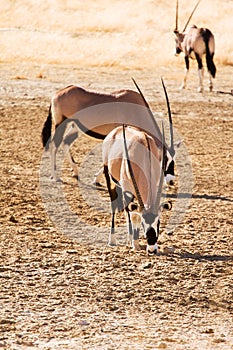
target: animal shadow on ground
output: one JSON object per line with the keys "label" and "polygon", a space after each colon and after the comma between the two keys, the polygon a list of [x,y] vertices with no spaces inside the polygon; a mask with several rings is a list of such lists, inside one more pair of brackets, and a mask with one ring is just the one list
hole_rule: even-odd
{"label": "animal shadow on ground", "polygon": [[179,193],[178,195],[176,194],[167,194],[166,196],[167,198],[171,198],[176,199],[179,195],[179,198],[188,198],[199,199],[214,200],[218,200],[230,202],[233,202],[233,199],[230,198],[225,196],[212,195],[204,194],[192,194],[192,195],[189,193]]}

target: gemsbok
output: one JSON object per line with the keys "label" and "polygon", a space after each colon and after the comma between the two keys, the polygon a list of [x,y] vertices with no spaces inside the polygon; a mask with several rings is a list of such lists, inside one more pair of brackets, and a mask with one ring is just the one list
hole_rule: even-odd
{"label": "gemsbok", "polygon": [[126,215],[129,239],[134,250],[140,250],[139,239],[139,229],[142,224],[147,242],[147,247],[146,249],[148,254],[155,254],[158,250],[157,244],[159,232],[160,219],[162,208],[171,209],[171,203],[168,205],[160,204],[164,174],[167,159],[166,154],[166,148],[164,138],[164,128],[162,131],[162,140],[157,140],[147,133],[134,127],[130,126],[122,125],[111,131],[104,140],[102,151],[103,155],[104,173],[111,202],[111,209],[112,215],[111,224],[111,228],[109,236],[109,245],[116,245],[115,224],[115,216],[116,210],[120,211],[125,210]]}
{"label": "gemsbok", "polygon": [[[78,177],[78,168],[69,150],[70,145],[78,135],[77,129],[81,129],[84,133],[97,139],[103,140],[109,132],[119,125],[125,124],[137,127],[147,132],[152,136],[160,140],[162,136],[157,123],[149,108],[148,104],[135,81],[133,80],[139,92],[125,89],[109,93],[99,93],[87,90],[77,86],[71,85],[59,91],[52,97],[48,115],[42,130],[42,140],[44,148],[50,150],[51,160],[51,178],[56,181],[60,180],[56,171],[56,152],[62,141],[68,149],[68,158],[75,175]],[[169,180],[174,177],[174,161],[175,153],[173,144],[169,149],[172,151],[168,154],[169,162],[166,169]],[[55,127],[55,133],[50,143],[52,128],[52,120],[54,121]],[[71,126],[67,134],[65,134],[68,122]],[[170,118],[170,126],[172,129],[172,122]]]}
{"label": "gemsbok", "polygon": [[184,53],[185,62],[186,66],[186,72],[181,89],[185,89],[189,71],[189,58],[196,58],[198,65],[199,86],[198,89],[199,92],[203,92],[203,85],[204,71],[203,67],[202,58],[205,53],[206,56],[206,61],[207,67],[209,74],[209,90],[212,91],[213,89],[213,85],[212,78],[215,78],[216,72],[216,67],[213,60],[215,51],[215,41],[214,36],[210,30],[206,28],[199,28],[195,25],[192,25],[187,31],[186,29],[191,19],[193,14],[197,7],[200,1],[198,1],[187,22],[182,32],[178,31],[178,0],[177,0],[176,7],[176,26],[174,32],[176,36],[175,40],[176,42],[176,49],[175,54],[178,55],[182,52]]}
{"label": "gemsbok", "polygon": [[[175,161],[177,149],[179,148],[182,142],[182,140],[174,143],[174,139],[173,124],[169,101],[166,89],[163,81],[162,79],[162,83],[165,95],[167,105],[169,121],[170,135],[170,148],[166,143],[166,166],[164,170],[165,181],[167,185],[173,185],[175,178]],[[141,90],[135,80],[132,78],[133,81],[144,102],[145,105],[153,121],[154,117],[153,114],[148,103],[145,98]],[[104,167],[101,167],[97,173],[96,172],[95,177],[93,183],[97,186],[101,186],[99,179],[100,177],[104,172]],[[158,127],[156,124],[156,129],[157,131]],[[159,134],[160,136],[160,131]]]}

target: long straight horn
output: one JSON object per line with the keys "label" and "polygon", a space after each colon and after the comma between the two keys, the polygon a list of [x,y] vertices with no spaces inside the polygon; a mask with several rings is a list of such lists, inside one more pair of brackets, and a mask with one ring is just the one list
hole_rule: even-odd
{"label": "long straight horn", "polygon": [[129,171],[133,184],[135,191],[141,210],[143,210],[145,209],[143,201],[137,184],[132,167],[129,157],[126,140],[125,130],[125,126],[124,124],[122,125],[123,129],[123,136],[124,144],[125,154]]}
{"label": "long straight horn", "polygon": [[161,77],[162,85],[164,90],[167,106],[169,120],[170,130],[170,147],[169,152],[172,157],[173,157],[175,153],[174,144],[174,135],[173,128],[172,117],[171,112],[170,105],[166,89],[163,79]]}
{"label": "long straight horn", "polygon": [[162,137],[160,129],[158,125],[150,108],[149,105],[144,96],[138,85],[134,79],[133,77],[132,79],[133,81],[144,102],[144,103],[148,110],[149,114],[156,129],[157,133],[158,136],[160,141],[161,141]]}
{"label": "long straight horn", "polygon": [[159,208],[160,204],[160,200],[162,195],[162,188],[164,180],[164,175],[166,159],[166,155],[165,140],[164,125],[162,121],[162,164],[161,168],[160,177],[157,194],[155,206],[155,214],[158,215]]}
{"label": "long straight horn", "polygon": [[176,20],[175,24],[176,24],[174,31],[174,33],[178,32],[178,0],[176,2]]}
{"label": "long straight horn", "polygon": [[199,0],[196,4],[191,14],[188,19],[188,21],[187,21],[185,26],[183,30],[183,33],[185,31],[193,15],[201,0]]}

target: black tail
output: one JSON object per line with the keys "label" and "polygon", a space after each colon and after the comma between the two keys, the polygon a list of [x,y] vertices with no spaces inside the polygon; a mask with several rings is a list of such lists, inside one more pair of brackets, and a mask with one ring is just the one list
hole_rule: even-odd
{"label": "black tail", "polygon": [[51,136],[52,122],[51,106],[50,104],[48,116],[44,124],[41,135],[43,146],[44,148],[45,146],[45,150],[48,150],[48,146],[49,146],[48,142]]}
{"label": "black tail", "polygon": [[209,41],[212,34],[208,29],[204,29],[204,27],[202,31],[202,36],[206,46],[206,62],[208,70],[212,76],[214,78],[215,78],[216,72],[216,67],[213,60],[214,55],[214,51],[213,53],[210,53],[209,46]]}

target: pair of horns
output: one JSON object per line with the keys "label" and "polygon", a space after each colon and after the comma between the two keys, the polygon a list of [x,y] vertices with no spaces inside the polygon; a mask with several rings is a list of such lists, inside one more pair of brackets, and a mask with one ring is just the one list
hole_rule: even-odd
{"label": "pair of horns", "polygon": [[[162,141],[164,141],[163,145],[167,148],[171,156],[173,157],[175,153],[174,144],[174,136],[173,129],[172,118],[169,101],[165,85],[163,79],[161,78],[162,85],[164,90],[166,100],[168,113],[170,126],[170,147],[167,146],[165,140]],[[135,80],[132,78],[133,81],[143,100],[147,108],[151,118],[153,122],[158,135],[160,139],[160,142],[163,138],[163,136],[158,125],[150,108],[150,107],[143,94]]]}
{"label": "pair of horns", "polygon": [[[155,209],[155,213],[158,213],[160,200],[161,195],[162,191],[163,180],[166,163],[166,149],[169,149],[168,150],[172,157],[173,157],[175,153],[174,144],[173,127],[172,123],[172,119],[169,101],[165,85],[163,79],[161,78],[162,85],[164,90],[166,100],[169,119],[170,125],[170,136],[171,144],[170,149],[166,144],[165,139],[164,126],[162,121],[162,134],[159,127],[150,108],[148,103],[145,98],[143,94],[135,80],[132,78],[133,81],[143,100],[148,110],[159,136],[162,143],[163,154],[162,161],[162,165],[159,184],[158,189],[158,194],[161,194],[156,198]],[[143,210],[144,206],[144,205],[140,195],[140,193],[137,187],[137,184],[134,184],[135,190],[137,194],[140,206]],[[125,129],[123,124],[123,132],[125,145],[126,155],[127,153],[127,149],[125,135]],[[134,178],[133,174],[132,174],[131,178]],[[129,165],[129,169],[131,167],[130,163]]]}
{"label": "pair of horns", "polygon": [[[193,15],[199,4],[201,0],[198,0],[198,1],[195,6],[188,19],[184,28],[182,32],[184,32],[186,29]],[[176,24],[174,32],[176,32],[174,33],[178,32],[178,5],[179,7],[178,2],[178,0],[176,2]]]}

